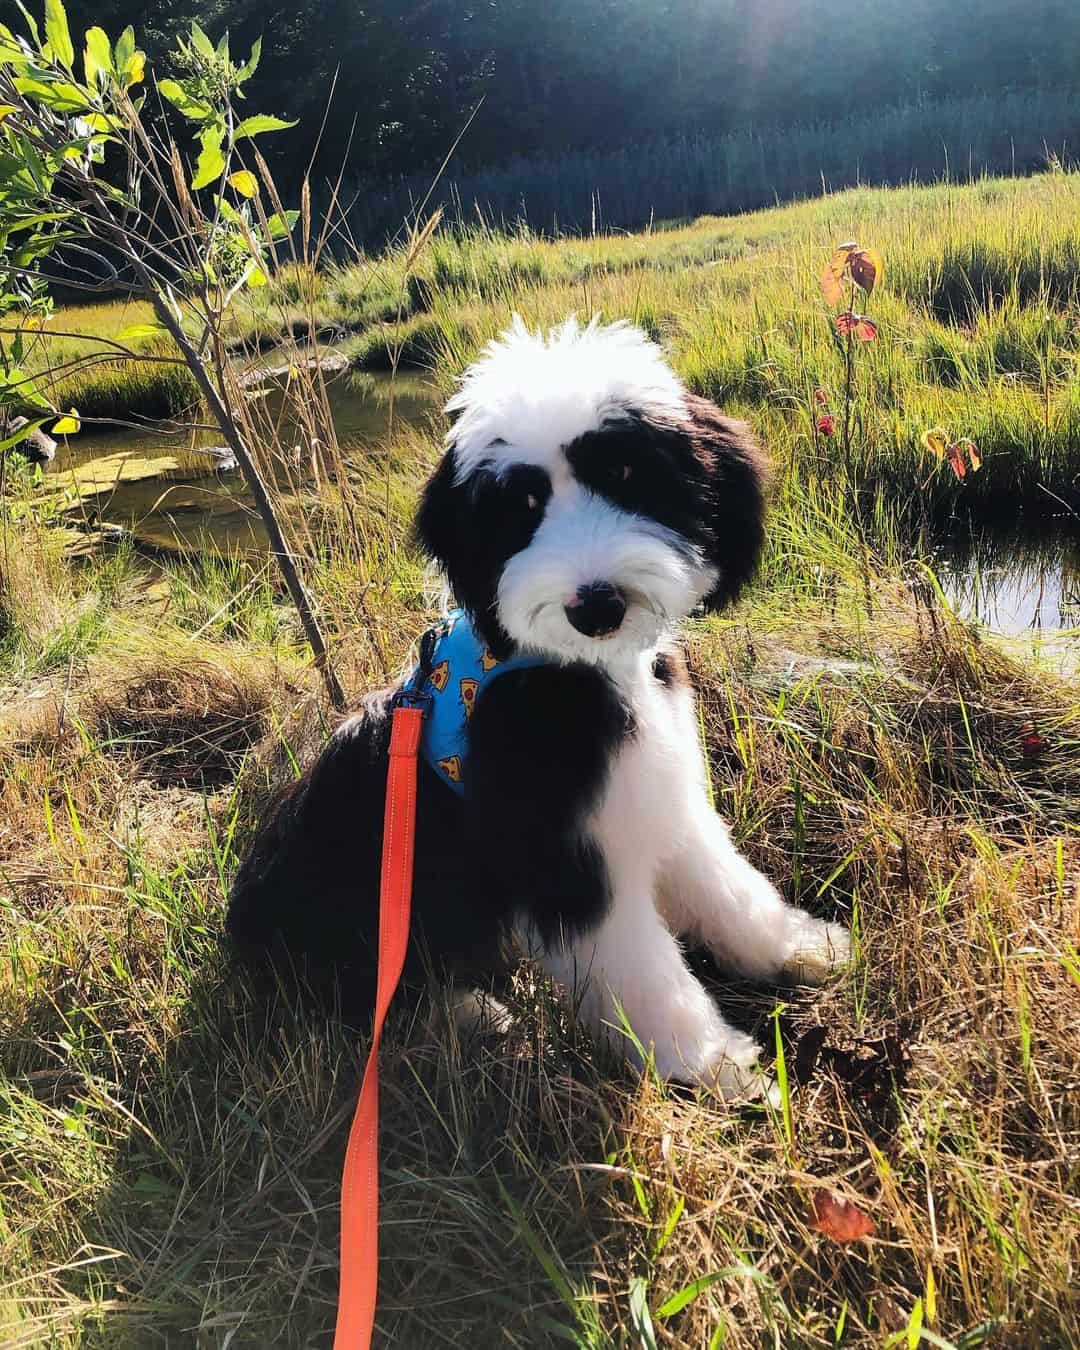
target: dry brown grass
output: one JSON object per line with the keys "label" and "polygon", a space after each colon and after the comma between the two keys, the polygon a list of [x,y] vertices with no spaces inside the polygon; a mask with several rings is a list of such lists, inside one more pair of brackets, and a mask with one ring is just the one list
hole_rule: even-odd
{"label": "dry brown grass", "polygon": [[[778,1115],[732,1110],[602,1064],[526,966],[504,992],[517,1018],[510,1034],[460,1039],[438,1007],[401,1019],[385,1065],[382,1332],[395,1345],[808,1346],[902,1344],[918,1298],[929,1330],[950,1345],[1067,1346],[1080,1337],[1074,1290],[1080,1239],[1075,1029],[1080,1023],[1076,689],[1008,662],[943,613],[916,611],[895,588],[870,622],[853,612],[813,627],[751,610],[738,624],[699,626],[691,635],[718,801],[752,854],[806,906],[855,917],[859,953],[853,970],[825,991],[783,990],[779,1025],[792,1082],[792,1140]],[[362,1051],[337,1028],[283,1005],[266,1020],[222,966],[215,943],[238,819],[232,781],[246,749],[265,732],[245,777],[248,802],[314,731],[309,674],[287,688],[222,653],[99,664],[96,679],[65,706],[62,691],[9,709],[3,731],[0,851],[6,960],[0,986],[7,1124],[0,1140],[5,1222],[0,1261],[14,1277],[3,1318],[9,1343],[116,1346],[318,1344],[331,1323],[338,1172]],[[877,1238],[842,1249],[808,1227],[813,1193],[836,1188],[873,1216]],[[727,1013],[772,1046],[777,992],[724,982],[699,958]],[[1017,737],[1034,716],[1047,743],[1042,756],[1025,760]],[[362,640],[353,650],[357,673],[373,681],[380,663]],[[413,621],[397,609],[389,626],[403,637]]]}

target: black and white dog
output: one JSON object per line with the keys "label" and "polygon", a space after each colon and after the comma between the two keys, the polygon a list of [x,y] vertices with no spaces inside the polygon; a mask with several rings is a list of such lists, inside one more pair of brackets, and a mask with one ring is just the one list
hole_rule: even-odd
{"label": "black and white dog", "polygon": [[[633,326],[566,323],[544,337],[517,321],[466,373],[446,410],[455,415],[444,457],[423,491],[417,526],[418,541],[444,572],[491,665],[508,663],[500,678],[471,686],[466,742],[458,760],[420,764],[413,939],[458,979],[476,978],[495,965],[501,937],[515,931],[597,1032],[624,1038],[626,1021],[662,1075],[732,1093],[760,1086],[757,1043],[724,1020],[684,959],[682,941],[704,945],[725,967],[747,977],[820,979],[848,956],[848,933],[785,903],[771,883],[740,856],[709,800],[694,701],[674,639],[677,623],[701,604],[713,611],[733,601],[753,573],[763,541],[763,458],[745,426],[687,391],[645,335]],[[313,982],[331,981],[360,1012],[372,995],[390,695],[385,690],[339,728],[312,769],[280,797],[236,879],[228,919],[230,935],[249,955],[292,960]]]}

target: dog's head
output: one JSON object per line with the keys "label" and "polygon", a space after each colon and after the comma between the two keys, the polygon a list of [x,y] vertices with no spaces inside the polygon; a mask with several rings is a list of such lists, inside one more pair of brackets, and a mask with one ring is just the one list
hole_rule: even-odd
{"label": "dog's head", "polygon": [[626,323],[581,327],[572,319],[546,336],[530,333],[516,317],[511,328],[468,369],[446,411],[456,415],[444,457],[425,488],[417,523],[418,541],[443,568],[456,596],[494,652],[504,655],[515,646],[574,660],[612,663],[653,647],[664,631],[701,602],[713,610],[733,601],[752,574],[763,542],[763,458],[744,424],[725,417],[712,403],[689,394],[644,333]]}

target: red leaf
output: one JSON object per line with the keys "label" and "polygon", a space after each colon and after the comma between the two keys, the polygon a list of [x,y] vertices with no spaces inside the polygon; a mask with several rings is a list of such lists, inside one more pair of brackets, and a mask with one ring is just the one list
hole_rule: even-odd
{"label": "red leaf", "polygon": [[872,341],[878,335],[878,326],[876,322],[868,317],[851,311],[844,311],[835,317],[835,326],[838,333],[842,336],[853,334],[858,338],[864,341]]}
{"label": "red leaf", "polygon": [[948,446],[947,452],[949,464],[958,480],[962,480],[966,476],[967,468],[962,449],[959,443],[953,443]]}
{"label": "red leaf", "polygon": [[873,249],[858,249],[850,254],[847,263],[849,274],[858,286],[869,296],[883,277],[884,267],[880,255]]}
{"label": "red leaf", "polygon": [[818,1190],[814,1192],[811,1204],[813,1218],[809,1225],[811,1229],[821,1232],[835,1242],[845,1243],[876,1234],[876,1228],[871,1218],[856,1205],[833,1191]]}
{"label": "red leaf", "polygon": [[1046,747],[1046,740],[1033,728],[1023,733],[1021,740],[1021,749],[1024,758],[1030,760],[1040,757]]}
{"label": "red leaf", "polygon": [[969,438],[962,438],[958,443],[961,449],[966,451],[971,471],[976,473],[981,467],[981,456],[975,443]]}
{"label": "red leaf", "polygon": [[834,436],[836,429],[836,425],[835,418],[829,414],[823,414],[817,419],[816,426],[816,430],[822,435],[829,437]]}

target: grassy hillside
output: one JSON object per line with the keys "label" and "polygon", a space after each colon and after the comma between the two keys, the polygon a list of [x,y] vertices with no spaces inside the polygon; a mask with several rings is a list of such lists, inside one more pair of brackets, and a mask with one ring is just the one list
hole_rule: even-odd
{"label": "grassy hillside", "polygon": [[825,389],[835,405],[845,376],[817,279],[834,246],[851,238],[875,247],[885,258],[885,286],[873,297],[872,312],[881,322],[881,338],[860,352],[856,410],[859,483],[888,499],[909,501],[928,477],[920,441],[925,429],[939,425],[977,440],[985,468],[959,489],[949,474],[935,475],[917,495],[949,510],[961,495],[979,505],[1045,507],[1048,491],[1069,496],[1080,472],[1080,385],[1075,378],[1080,329],[1075,322],[1080,283],[1080,175],[1053,174],[1022,181],[992,180],[970,187],[857,190],[747,217],[710,217],[637,235],[544,241],[526,233],[511,237],[479,228],[438,235],[415,261],[406,248],[313,276],[295,272],[248,317],[248,325],[265,336],[291,323],[361,331],[349,344],[357,364],[369,369],[410,362],[433,370],[442,387],[518,309],[535,323],[555,322],[570,312],[632,318],[664,343],[692,387],[755,419],[782,460],[792,451],[816,457],[815,476],[830,477],[830,455],[814,436],[814,389]]}
{"label": "grassy hillside", "polygon": [[[927,565],[935,518],[959,501],[1012,514],[1069,491],[1080,468],[1080,384],[1076,373],[1080,181],[1056,174],[1021,182],[845,194],[797,207],[619,237],[551,242],[480,232],[436,237],[408,268],[400,252],[317,275],[295,270],[243,321],[247,333],[347,325],[362,364],[390,352],[427,365],[441,388],[515,308],[536,324],[595,311],[645,324],[693,386],[752,418],[775,460],[768,552],[758,582],[736,612],[687,626],[716,798],[744,848],[799,904],[853,924],[856,962],[825,991],[739,987],[702,966],[729,1016],[785,1055],[791,1114],[735,1109],[602,1065],[528,966],[502,992],[516,1019],[507,1036],[459,1037],[439,996],[399,1023],[385,1058],[381,1331],[388,1346],[690,1346],[1079,1345],[1080,1111],[1076,1089],[1080,979],[1080,683],[999,644],[954,615]],[[0,1342],[23,1347],[309,1346],[327,1343],[335,1292],[338,1173],[365,1046],[282,1000],[267,1019],[226,963],[218,940],[228,881],[267,796],[315,752],[329,722],[276,578],[264,557],[180,558],[151,565],[125,547],[73,560],[25,474],[6,484],[0,547]],[[407,543],[408,512],[444,429],[436,418],[356,457],[347,504],[324,487],[318,555],[308,572],[351,694],[391,678],[434,608],[434,588]],[[887,278],[870,305],[881,332],[857,352],[850,461],[815,425],[822,405],[840,412],[845,369],[816,280],[835,243],[853,237],[883,253]],[[871,1214],[878,1236],[843,1248],[809,1227],[815,1193],[834,1188]],[[961,484],[920,445],[937,424],[978,441],[985,463]]]}

